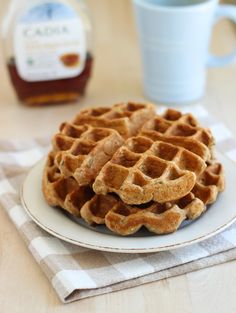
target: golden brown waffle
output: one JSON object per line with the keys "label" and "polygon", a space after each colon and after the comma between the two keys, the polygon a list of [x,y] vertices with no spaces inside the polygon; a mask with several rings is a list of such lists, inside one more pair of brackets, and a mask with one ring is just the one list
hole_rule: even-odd
{"label": "golden brown waffle", "polygon": [[106,163],[95,180],[93,187],[96,194],[106,194],[110,192],[116,193],[126,204],[139,204],[146,203],[153,200],[161,203],[178,199],[188,194],[195,184],[197,177],[202,173],[206,166],[205,162],[197,155],[183,148],[172,145],[168,143],[158,141],[154,142],[150,139],[140,136],[129,138],[123,146],[119,148],[110,161]]}
{"label": "golden brown waffle", "polygon": [[80,186],[84,186],[91,183],[95,178],[105,163],[112,157],[115,152],[122,144],[124,140],[115,130],[106,128],[93,127],[88,125],[84,125],[80,126],[69,123],[63,123],[60,129],[60,133],[56,134],[53,139],[53,149],[56,154],[55,159],[55,163],[65,177],[74,177]]}
{"label": "golden brown waffle", "polygon": [[88,224],[104,224],[112,231],[121,235],[129,235],[135,233],[143,226],[147,228],[148,230],[157,234],[164,234],[173,232],[177,230],[184,219],[195,219],[201,215],[205,210],[207,206],[215,201],[219,192],[223,191],[224,187],[224,179],[222,165],[216,162],[215,164],[209,165],[199,177],[197,182],[192,191],[187,195],[179,200],[162,204],[150,202],[144,206],[130,206],[121,201],[118,197],[110,195],[95,195],[91,200],[86,202],[81,209],[81,216]]}
{"label": "golden brown waffle", "polygon": [[52,151],[48,156],[43,175],[42,188],[45,198],[49,205],[54,206],[59,206],[73,215],[80,216],[80,210],[83,205],[95,195],[91,187],[85,186],[80,187],[73,177],[65,178],[61,173],[58,167],[55,165],[54,160],[55,155]]}
{"label": "golden brown waffle", "polygon": [[130,102],[126,103],[122,103],[114,105],[111,107],[102,107],[87,109],[80,112],[76,117],[73,122],[74,124],[81,125],[88,124],[97,127],[102,127],[114,129],[118,131],[120,135],[126,138],[137,134],[144,123],[152,117],[155,113],[155,106],[151,104],[146,104],[134,102]]}
{"label": "golden brown waffle", "polygon": [[143,126],[141,130],[140,135],[150,138],[155,141],[159,140],[165,142],[173,144],[177,146],[181,146],[198,155],[203,159],[209,161],[212,157],[212,148],[214,144],[214,139],[209,129],[204,128],[200,127],[196,119],[190,114],[183,114],[180,112],[172,109],[168,109],[163,115],[157,115],[153,118],[146,122]]}

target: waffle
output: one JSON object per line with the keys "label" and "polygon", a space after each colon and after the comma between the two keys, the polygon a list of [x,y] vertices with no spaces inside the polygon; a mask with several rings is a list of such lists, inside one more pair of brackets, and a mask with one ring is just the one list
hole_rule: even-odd
{"label": "waffle", "polygon": [[63,123],[60,128],[60,133],[56,134],[53,139],[53,151],[56,152],[55,163],[65,177],[74,177],[80,186],[85,186],[91,183],[96,177],[103,166],[112,156],[115,152],[122,144],[124,140],[115,130],[106,128],[93,127],[89,125],[84,125],[80,126],[69,123]]}
{"label": "waffle", "polygon": [[97,127],[102,127],[114,129],[118,131],[122,137],[127,138],[137,134],[144,123],[152,117],[155,113],[155,106],[151,104],[146,104],[134,102],[129,102],[127,103],[122,103],[114,105],[111,107],[101,107],[89,109],[84,110],[79,113],[74,120],[73,123],[77,125],[83,125],[88,124]]}
{"label": "waffle", "polygon": [[162,115],[155,115],[154,105],[130,102],[117,104],[110,108],[98,108],[81,111],[71,123],[66,122],[61,125],[60,130],[52,139],[52,150],[48,156],[43,175],[42,187],[45,198],[49,205],[60,207],[74,216],[83,218],[87,223],[92,225],[103,224],[115,233],[122,235],[129,235],[135,233],[142,227],[146,227],[150,231],[160,235],[176,231],[185,219],[196,219],[206,210],[207,206],[215,201],[219,192],[224,189],[224,180],[222,166],[213,159],[214,140],[210,130],[201,127],[191,114],[182,114],[175,110],[169,109]]}
{"label": "waffle", "polygon": [[50,152],[48,156],[46,164],[44,170],[42,184],[42,188],[45,198],[49,205],[54,206],[58,206],[75,216],[80,216],[80,210],[83,205],[95,195],[91,187],[87,186],[79,186],[73,177],[65,178],[61,173],[59,169],[55,164],[55,152]]}
{"label": "waffle", "polygon": [[184,197],[176,201],[168,202],[162,204],[150,202],[144,206],[130,206],[121,201],[118,197],[111,195],[96,195],[90,200],[85,203],[81,209],[81,216],[88,224],[104,224],[112,231],[121,235],[128,235],[133,234],[139,230],[142,226],[146,227],[148,230],[157,234],[166,234],[176,231],[185,219],[196,219],[205,211],[207,206],[215,201],[219,192],[223,191],[224,187],[224,179],[222,165],[218,163],[213,164],[208,166],[200,176],[191,192]]}
{"label": "waffle", "polygon": [[181,146],[198,155],[203,159],[209,161],[212,159],[212,152],[214,144],[214,139],[209,129],[204,128],[200,127],[196,119],[190,114],[183,114],[180,112],[172,109],[168,109],[163,115],[157,115],[145,123],[140,131],[140,135],[145,136],[155,141],[159,140],[165,142],[173,144],[177,146]]}
{"label": "waffle", "polygon": [[96,194],[106,194],[110,192],[116,193],[126,204],[140,204],[149,202],[153,200],[161,203],[178,199],[184,197],[194,187],[197,177],[202,173],[206,166],[205,162],[197,155],[181,147],[178,147],[168,143],[158,141],[154,142],[150,139],[141,136],[137,136],[129,139],[119,148],[110,161],[106,163],[95,180],[93,187]]}

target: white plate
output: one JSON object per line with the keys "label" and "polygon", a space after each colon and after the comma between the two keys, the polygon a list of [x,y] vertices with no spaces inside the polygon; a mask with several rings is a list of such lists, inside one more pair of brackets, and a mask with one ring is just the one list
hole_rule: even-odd
{"label": "white plate", "polygon": [[130,237],[123,237],[104,231],[105,227],[101,226],[94,228],[89,227],[79,219],[72,219],[60,209],[50,207],[44,199],[41,188],[42,173],[45,159],[41,160],[29,173],[24,183],[21,195],[22,203],[27,212],[34,221],[42,228],[51,234],[65,241],[81,246],[93,249],[113,252],[134,253],[146,253],[173,249],[189,245],[206,239],[220,232],[230,225],[236,220],[235,189],[236,165],[223,155],[219,155],[219,159],[223,163],[226,175],[227,186],[225,190],[219,197],[217,201],[198,219],[189,225],[183,227],[173,234],[163,235],[147,235],[147,232],[140,232],[138,235]]}

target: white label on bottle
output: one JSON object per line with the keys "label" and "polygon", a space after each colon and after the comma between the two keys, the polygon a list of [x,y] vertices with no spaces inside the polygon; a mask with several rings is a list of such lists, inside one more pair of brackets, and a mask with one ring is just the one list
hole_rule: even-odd
{"label": "white label on bottle", "polygon": [[30,8],[25,14],[20,17],[16,24],[14,34],[14,48],[16,64],[18,72],[22,79],[32,82],[35,81],[42,81],[60,79],[76,77],[83,71],[86,59],[86,43],[85,32],[81,18],[76,13],[71,7],[57,1],[44,3]]}

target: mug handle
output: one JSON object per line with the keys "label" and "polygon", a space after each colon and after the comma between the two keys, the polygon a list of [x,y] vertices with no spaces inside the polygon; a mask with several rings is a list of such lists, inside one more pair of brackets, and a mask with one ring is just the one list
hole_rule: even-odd
{"label": "mug handle", "polygon": [[[222,67],[228,65],[233,62],[236,61],[236,50],[233,51],[233,52],[224,56],[219,56],[209,55],[207,65],[209,67]],[[227,18],[231,20],[235,23],[236,23],[236,6],[234,5],[218,5],[217,10],[216,8],[215,22],[214,20],[215,23],[221,19],[222,18]]]}

